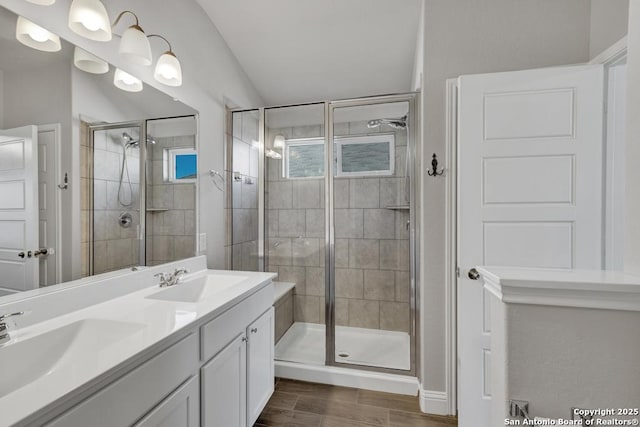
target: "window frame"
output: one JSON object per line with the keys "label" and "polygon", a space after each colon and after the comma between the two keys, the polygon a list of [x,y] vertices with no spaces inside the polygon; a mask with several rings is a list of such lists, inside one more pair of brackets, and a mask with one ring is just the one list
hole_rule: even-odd
{"label": "window frame", "polygon": [[[381,133],[379,134],[359,135],[335,137],[334,141],[336,156],[336,163],[335,172],[337,177],[357,177],[380,176],[393,176],[395,172],[395,133]],[[384,170],[377,170],[353,172],[347,172],[343,171],[342,156],[342,149],[345,145],[368,144],[379,144],[388,143],[390,156],[389,161],[389,168]],[[316,179],[323,178],[325,174],[316,176],[296,177],[290,177],[290,154],[289,150],[291,146],[316,145],[320,145],[325,146],[325,137],[313,137],[311,138],[287,139],[283,150],[282,173],[283,178],[290,179]],[[323,158],[326,158],[326,148]]]}
{"label": "window frame", "polygon": [[[176,184],[183,183],[195,183],[197,180],[197,158],[198,154],[196,148],[182,147],[177,148],[169,148],[165,149],[165,152],[167,160],[167,182],[176,183]],[[176,157],[182,155],[196,155],[196,178],[181,178],[183,179],[176,178]]]}

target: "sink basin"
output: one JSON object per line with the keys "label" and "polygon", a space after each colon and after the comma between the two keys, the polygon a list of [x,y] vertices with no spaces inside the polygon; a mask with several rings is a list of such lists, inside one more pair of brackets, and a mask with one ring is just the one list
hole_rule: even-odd
{"label": "sink basin", "polygon": [[97,319],[85,319],[44,333],[21,341],[10,342],[0,347],[0,398],[12,392],[44,377],[54,375],[72,375],[74,370],[79,366],[86,366],[95,362],[104,352],[109,351],[110,347],[143,329],[144,325],[132,323]]}
{"label": "sink basin", "polygon": [[215,274],[197,278],[183,283],[178,284],[148,296],[146,298],[159,300],[179,302],[194,303],[204,300],[213,295],[226,290],[245,280],[245,276],[225,275]]}

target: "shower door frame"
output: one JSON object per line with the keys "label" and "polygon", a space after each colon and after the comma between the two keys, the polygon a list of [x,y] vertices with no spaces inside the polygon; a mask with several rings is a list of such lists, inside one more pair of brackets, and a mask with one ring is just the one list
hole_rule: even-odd
{"label": "shower door frame", "polygon": [[[416,237],[419,229],[416,199],[418,195],[416,191],[415,178],[417,129],[419,128],[416,108],[417,93],[400,94],[376,96],[325,102],[325,150],[326,154],[325,175],[325,321],[326,339],[325,346],[326,352],[324,365],[338,367],[411,376],[417,376],[417,368],[418,324],[417,320],[418,314],[417,303],[418,299],[417,276],[417,254]],[[409,234],[410,260],[409,272],[410,276],[410,332],[410,370],[385,368],[367,365],[338,362],[335,357],[335,329],[336,325],[335,310],[335,247],[334,164],[333,160],[334,144],[334,112],[335,108],[358,107],[390,103],[407,102],[409,106],[407,125],[407,155],[411,154],[411,160],[408,164],[409,190],[409,212],[410,230]]]}
{"label": "shower door frame", "polygon": [[[417,143],[420,130],[418,92],[409,92],[399,94],[383,95],[332,101],[313,102],[285,105],[268,106],[259,108],[243,108],[227,110],[227,126],[231,128],[233,113],[252,111],[258,111],[259,141],[258,176],[258,271],[264,271],[266,251],[266,208],[265,204],[266,178],[265,144],[266,110],[314,105],[324,105],[325,174],[324,190],[325,198],[325,347],[326,351],[324,365],[349,369],[402,375],[416,377],[420,366],[416,351],[419,346],[419,309],[417,303],[419,299],[418,275],[419,269],[419,248],[416,241],[420,230],[418,206],[419,188],[417,179],[419,147]],[[335,254],[333,150],[334,130],[333,112],[337,108],[373,105],[406,101],[409,106],[407,130],[407,150],[413,155],[408,165],[410,220],[409,244],[410,248],[410,333],[410,370],[387,368],[360,364],[342,363],[335,360]],[[229,138],[226,145],[225,164],[231,170],[233,138]]]}
{"label": "shower door frame", "polygon": [[[89,198],[89,265],[88,272],[89,276],[94,275],[94,188],[93,184],[94,178],[94,131],[105,131],[117,129],[136,127],[140,128],[139,135],[139,141],[146,141],[147,135],[146,127],[147,120],[140,121],[133,121],[103,124],[89,124],[89,141],[91,152],[91,158],[89,175],[91,176],[91,183],[88,194]],[[139,174],[140,178],[139,189],[139,226],[137,239],[139,247],[138,265],[142,266],[146,266],[146,155],[147,145],[140,142],[139,147]]]}

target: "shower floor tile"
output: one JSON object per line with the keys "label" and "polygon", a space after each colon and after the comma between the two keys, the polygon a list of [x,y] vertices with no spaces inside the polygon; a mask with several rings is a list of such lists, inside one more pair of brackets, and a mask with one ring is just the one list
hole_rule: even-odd
{"label": "shower floor tile", "polygon": [[[343,363],[385,368],[410,370],[410,338],[408,333],[339,326],[336,329],[336,361]],[[276,345],[275,354],[276,360],[319,365],[325,365],[325,326],[320,324],[295,322]]]}

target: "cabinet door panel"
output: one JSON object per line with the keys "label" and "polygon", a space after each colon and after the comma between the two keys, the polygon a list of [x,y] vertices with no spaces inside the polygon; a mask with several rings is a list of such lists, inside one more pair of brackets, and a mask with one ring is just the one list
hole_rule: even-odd
{"label": "cabinet door panel", "polygon": [[273,306],[249,326],[247,331],[248,341],[248,414],[249,426],[253,425],[270,398],[274,390],[274,311]]}
{"label": "cabinet door panel", "polygon": [[196,375],[187,381],[159,405],[155,408],[139,422],[135,424],[135,427],[199,427],[199,377]]}
{"label": "cabinet door panel", "polygon": [[246,427],[246,395],[247,391],[246,374],[246,336],[241,334],[204,366],[201,370],[201,377],[202,427]]}

